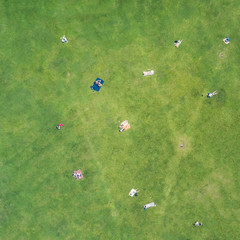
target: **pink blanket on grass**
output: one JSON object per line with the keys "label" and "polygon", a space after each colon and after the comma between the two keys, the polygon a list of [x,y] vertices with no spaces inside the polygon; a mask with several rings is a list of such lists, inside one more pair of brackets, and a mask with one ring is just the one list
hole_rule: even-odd
{"label": "pink blanket on grass", "polygon": [[74,176],[76,179],[77,180],[84,178],[83,177],[81,170],[80,169],[76,171],[74,171]]}

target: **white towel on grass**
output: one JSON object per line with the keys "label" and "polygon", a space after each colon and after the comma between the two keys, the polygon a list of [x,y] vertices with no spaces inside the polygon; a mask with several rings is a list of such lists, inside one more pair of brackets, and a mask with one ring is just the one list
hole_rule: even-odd
{"label": "white towel on grass", "polygon": [[146,209],[152,207],[156,207],[156,204],[154,202],[150,202],[152,203],[149,203],[145,205],[144,204],[144,209]]}

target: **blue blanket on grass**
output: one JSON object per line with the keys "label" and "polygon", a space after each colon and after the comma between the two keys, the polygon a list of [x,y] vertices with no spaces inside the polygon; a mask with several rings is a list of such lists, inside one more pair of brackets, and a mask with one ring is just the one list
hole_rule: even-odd
{"label": "blue blanket on grass", "polygon": [[103,79],[97,78],[93,85],[92,87],[91,85],[91,89],[95,91],[99,91],[101,87],[102,86],[98,86],[95,82],[98,80],[100,80],[101,85],[102,84],[105,82],[102,80]]}

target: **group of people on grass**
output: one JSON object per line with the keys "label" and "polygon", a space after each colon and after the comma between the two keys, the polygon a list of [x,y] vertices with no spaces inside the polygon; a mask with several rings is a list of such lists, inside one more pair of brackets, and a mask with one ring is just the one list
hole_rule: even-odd
{"label": "group of people on grass", "polygon": [[[78,179],[82,178],[82,176],[81,172],[74,172],[73,176],[78,180]],[[184,40],[177,40],[173,42],[176,48],[178,48],[182,42]],[[150,71],[143,72],[143,75],[146,76],[153,75],[154,73],[154,71],[152,70]],[[208,92],[207,97],[210,98],[217,94],[217,91],[213,91],[215,92],[209,93]],[[227,37],[223,39],[223,41],[225,44],[229,44],[230,43],[230,39],[231,38]],[[99,87],[103,86],[102,85],[101,80],[97,80],[93,83],[95,84]],[[68,41],[64,34],[64,36],[61,38],[62,43],[68,43]],[[202,226],[202,223],[195,221],[193,225],[196,227],[201,226]],[[61,123],[57,125],[57,129],[60,130],[63,125],[62,123]],[[133,195],[137,196],[137,190]],[[122,127],[118,127],[120,128],[124,130],[124,129],[123,125]],[[144,205],[144,209],[146,209],[145,207]]]}
{"label": "group of people on grass", "polygon": [[[177,47],[178,48],[182,42],[184,40],[175,40],[174,43],[175,47]],[[230,43],[230,39],[231,38],[227,37],[223,39],[223,41],[225,44],[229,44]]]}
{"label": "group of people on grass", "polygon": [[82,178],[82,174],[78,172],[73,174],[72,175],[78,180]]}
{"label": "group of people on grass", "polygon": [[[175,40],[174,43],[174,45],[178,48],[182,42],[184,40]],[[63,44],[64,43],[68,43],[68,41],[65,35],[62,35],[64,36],[60,38]],[[224,38],[223,40],[225,44],[229,44],[230,42],[230,38],[228,37]]]}
{"label": "group of people on grass", "polygon": [[[143,76],[149,76],[154,74],[154,71],[152,70],[150,71],[145,71],[143,72]],[[176,48],[178,48],[182,42],[184,40],[177,40],[173,42],[175,43],[174,44]],[[100,79],[97,79],[94,83],[96,86],[101,87],[102,85],[102,83]],[[223,39],[223,41],[225,44],[229,44],[230,43],[230,39],[231,38],[227,37]],[[207,97],[210,98],[218,93],[216,92],[218,91],[215,91],[211,93],[208,93]],[[61,38],[62,43],[68,43],[68,41],[65,35]],[[57,127],[57,129],[61,130],[61,126],[60,123]]]}

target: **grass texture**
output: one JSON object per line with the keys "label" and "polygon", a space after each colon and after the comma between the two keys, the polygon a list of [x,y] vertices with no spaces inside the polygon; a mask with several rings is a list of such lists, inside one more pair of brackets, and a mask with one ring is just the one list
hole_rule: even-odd
{"label": "grass texture", "polygon": [[[239,189],[240,185],[239,168],[239,58],[239,23],[240,3],[236,0],[198,0],[194,1],[146,0],[44,1],[1,1],[0,30],[0,82],[1,86],[0,105],[0,240],[56,239],[70,240],[80,238],[86,240],[126,239],[131,240],[238,240],[240,235]],[[105,81],[100,93],[93,93],[89,86],[98,76]],[[132,129],[123,133],[118,132],[118,121],[129,120]],[[74,181],[71,174],[80,167],[83,173],[84,180]],[[138,197],[132,198],[127,195],[132,187],[140,190]],[[155,69],[155,75],[143,78],[142,70]],[[158,207],[143,211],[143,205],[154,201]],[[206,98],[207,93],[218,90],[218,94],[210,99]],[[203,223],[203,227],[195,228],[191,225],[197,220]],[[65,34],[69,44],[61,44],[60,37]],[[178,49],[172,44],[179,39],[184,40]],[[225,37],[230,37],[230,45],[225,45],[221,40]],[[65,125],[59,132],[56,127],[61,121]]]}

